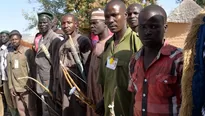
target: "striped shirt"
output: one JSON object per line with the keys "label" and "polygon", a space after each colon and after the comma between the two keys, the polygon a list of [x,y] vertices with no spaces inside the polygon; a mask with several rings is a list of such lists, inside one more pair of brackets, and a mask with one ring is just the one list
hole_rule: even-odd
{"label": "striped shirt", "polygon": [[1,80],[5,81],[9,80],[7,78],[7,69],[6,71],[7,63],[7,56],[8,52],[11,48],[11,44],[7,44],[9,45],[2,45],[0,48],[0,70]]}
{"label": "striped shirt", "polygon": [[143,59],[143,49],[142,49],[136,54],[132,58],[129,66],[130,72],[130,80],[128,90],[135,93],[134,116],[177,116],[179,112],[179,108],[181,103],[181,88],[180,84],[182,73],[182,51],[179,49],[173,46],[169,45],[164,45],[160,50],[158,54],[146,71],[144,70]]}

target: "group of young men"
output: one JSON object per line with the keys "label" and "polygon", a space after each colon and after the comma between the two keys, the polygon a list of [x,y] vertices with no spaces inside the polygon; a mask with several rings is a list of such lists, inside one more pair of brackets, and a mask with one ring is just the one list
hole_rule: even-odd
{"label": "group of young men", "polygon": [[[21,40],[22,36],[16,29],[10,32],[4,31],[0,32],[1,44],[0,54],[1,84],[3,87],[2,95],[6,97],[4,106],[8,107],[5,112],[8,110],[12,116],[70,116],[159,116],[175,116],[179,114],[181,99],[181,83],[183,63],[182,51],[178,48],[165,43],[164,34],[167,28],[167,15],[163,8],[157,5],[151,5],[144,8],[138,4],[133,4],[126,8],[125,4],[120,0],[112,0],[106,4],[105,9],[96,8],[91,11],[90,18],[90,23],[91,33],[98,36],[99,41],[93,45],[89,38],[80,33],[78,19],[72,14],[63,15],[61,19],[61,30],[56,27],[58,21],[51,13],[43,12],[38,14],[38,27],[39,31],[34,40],[33,47]],[[0,115],[3,115],[3,107],[0,107]]]}

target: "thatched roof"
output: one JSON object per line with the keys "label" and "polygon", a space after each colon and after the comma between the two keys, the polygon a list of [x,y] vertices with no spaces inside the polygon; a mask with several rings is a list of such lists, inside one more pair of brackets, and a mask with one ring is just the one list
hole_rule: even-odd
{"label": "thatched roof", "polygon": [[183,2],[176,8],[172,11],[168,17],[168,22],[179,23],[190,23],[195,16],[202,10],[203,10],[195,1],[191,0],[183,0]]}

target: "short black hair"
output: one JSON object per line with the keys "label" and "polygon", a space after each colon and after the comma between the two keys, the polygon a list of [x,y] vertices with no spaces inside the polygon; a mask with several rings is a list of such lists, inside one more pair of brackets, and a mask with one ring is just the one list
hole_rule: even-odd
{"label": "short black hair", "polygon": [[141,11],[143,8],[143,6],[142,5],[137,3],[132,3],[134,4],[129,5],[127,9],[128,10],[132,7],[136,7],[140,9]]}
{"label": "short black hair", "polygon": [[166,12],[161,6],[157,5],[150,5],[148,6],[143,9],[142,10],[139,15],[139,17],[141,13],[151,11],[151,12],[155,12],[162,16],[163,16],[165,24],[167,21],[167,16]]}
{"label": "short black hair", "polygon": [[126,6],[124,2],[125,1],[119,0],[111,0],[110,3],[109,1],[105,7],[105,11],[106,10],[108,6],[115,4],[118,4],[121,8],[122,9],[125,11],[126,11]]}
{"label": "short black hair", "polygon": [[72,13],[68,13],[62,16],[62,17],[66,16],[70,16],[73,17],[75,22],[79,23],[79,21],[77,17]]}

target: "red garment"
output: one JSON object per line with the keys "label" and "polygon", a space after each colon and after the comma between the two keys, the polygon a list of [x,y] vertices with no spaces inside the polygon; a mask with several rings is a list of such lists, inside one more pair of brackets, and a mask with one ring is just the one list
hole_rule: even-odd
{"label": "red garment", "polygon": [[181,50],[176,48],[176,47],[169,45],[164,45],[159,52],[157,56],[151,64],[146,71],[144,70],[143,59],[143,50],[141,49],[132,59],[129,66],[130,70],[130,71],[131,81],[130,79],[128,90],[135,93],[134,116],[174,116],[178,115],[181,102],[181,86],[180,86],[182,70],[182,54]]}
{"label": "red garment", "polygon": [[168,45],[169,43],[170,42],[166,39],[165,38],[164,45]]}
{"label": "red garment", "polygon": [[91,37],[92,45],[95,46],[96,44],[99,40],[99,39],[98,35],[93,35],[95,34],[91,33]]}
{"label": "red garment", "polygon": [[38,51],[39,43],[39,42],[42,37],[42,35],[41,34],[37,34],[34,40],[35,50],[36,51]]}
{"label": "red garment", "polygon": [[[98,42],[100,41],[98,35],[94,35],[92,32],[91,35],[92,44],[94,47],[97,43]],[[114,34],[108,29],[110,37],[111,36]]]}

